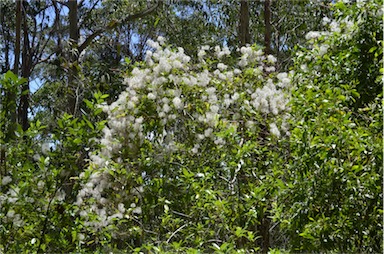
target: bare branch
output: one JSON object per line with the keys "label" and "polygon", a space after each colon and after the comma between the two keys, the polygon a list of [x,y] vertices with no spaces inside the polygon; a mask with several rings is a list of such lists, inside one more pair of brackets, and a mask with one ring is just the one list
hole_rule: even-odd
{"label": "bare branch", "polygon": [[[57,52],[52,52],[49,56],[44,59],[40,60],[36,62],[36,65],[39,64],[50,61],[52,56]],[[40,56],[41,58],[41,55]]]}
{"label": "bare branch", "polygon": [[159,5],[158,1],[155,5],[141,12],[131,15],[120,21],[114,20],[109,23],[106,27],[96,30],[94,33],[87,37],[83,43],[79,46],[78,50],[79,54],[92,43],[95,38],[100,35],[106,31],[113,29],[119,26],[124,23],[126,23],[132,21],[136,19],[142,18],[152,13]]}
{"label": "bare branch", "polygon": [[55,0],[52,0],[52,4],[55,10],[55,19],[51,29],[49,33],[48,32],[48,37],[45,41],[36,59],[35,65],[39,63],[42,63],[48,61],[54,53],[50,54],[46,59],[38,61],[40,60],[43,54],[44,50],[47,46],[47,45],[54,33],[57,29],[60,17],[60,12],[58,8],[57,3]]}
{"label": "bare branch", "polygon": [[92,7],[88,10],[82,19],[82,20],[79,21],[79,27],[82,27],[84,24],[85,20],[89,19],[89,16],[90,18],[92,12],[96,6],[100,1],[98,0],[97,2],[96,0]]}
{"label": "bare branch", "polygon": [[182,229],[188,225],[189,224],[184,224],[184,225],[180,227],[174,232],[172,234],[168,239],[166,242],[168,244],[171,239],[171,237],[172,239],[174,235]]}

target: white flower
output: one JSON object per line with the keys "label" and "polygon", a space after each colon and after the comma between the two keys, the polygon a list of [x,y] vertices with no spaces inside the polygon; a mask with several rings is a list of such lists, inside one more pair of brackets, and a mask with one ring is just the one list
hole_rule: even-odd
{"label": "white flower", "polygon": [[221,70],[222,71],[227,69],[227,65],[226,65],[222,63],[218,63],[217,66],[217,68]]}
{"label": "white flower", "polygon": [[173,102],[174,106],[178,109],[181,109],[183,106],[183,104],[180,98],[179,97],[175,97],[172,102]]}
{"label": "white flower", "polygon": [[280,135],[280,132],[277,127],[275,123],[271,123],[270,126],[270,130],[271,134],[277,137],[280,137],[281,133]]}
{"label": "white flower", "polygon": [[43,143],[41,146],[42,153],[45,155],[48,155],[48,153],[50,150],[50,144],[46,142],[47,143]]}
{"label": "white flower", "polygon": [[64,191],[60,190],[56,193],[56,197],[58,201],[63,201],[64,200],[66,195]]}
{"label": "white flower", "polygon": [[148,46],[153,48],[159,50],[161,49],[160,44],[157,42],[152,41],[154,40],[148,40],[147,43]]}
{"label": "white flower", "polygon": [[275,57],[272,55],[268,55],[267,57],[267,61],[271,63],[276,63],[277,60],[276,57]]}
{"label": "white flower", "polygon": [[198,173],[194,175],[196,176],[194,177],[199,178],[203,178],[206,176],[202,173]]}
{"label": "white flower", "polygon": [[176,69],[182,69],[183,68],[183,64],[178,60],[174,60],[172,63],[173,67]]}
{"label": "white flower", "polygon": [[232,100],[234,100],[234,101],[239,99],[240,97],[240,96],[236,91],[232,96]]}
{"label": "white flower", "polygon": [[9,210],[7,213],[7,217],[9,218],[13,218],[15,215],[15,211],[13,210]]}
{"label": "white flower", "polygon": [[340,33],[339,32],[341,31],[339,25],[336,21],[332,21],[330,24],[330,28],[332,32]]}
{"label": "white flower", "polygon": [[158,35],[157,40],[160,44],[160,45],[164,45],[165,41],[165,38],[161,36],[159,36]]}
{"label": "white flower", "polygon": [[205,137],[209,137],[213,132],[213,129],[211,128],[209,128],[204,131],[204,135]]}
{"label": "white flower", "polygon": [[83,217],[87,217],[88,215],[88,213],[84,210],[83,209],[80,213],[80,216]]}
{"label": "white flower", "polygon": [[280,72],[277,76],[277,77],[279,80],[283,80],[283,79],[288,77],[288,74],[285,72],[281,73]]}
{"label": "white flower", "polygon": [[246,47],[244,46],[240,48],[240,52],[244,55],[247,54],[251,54],[252,52],[252,48],[250,47]]}
{"label": "white flower", "polygon": [[132,212],[135,214],[141,214],[142,212],[142,211],[141,207],[136,207]]}
{"label": "white flower", "polygon": [[10,176],[7,176],[3,177],[2,181],[2,185],[6,185],[10,183],[11,181],[12,183],[12,178]]}
{"label": "white flower", "polygon": [[154,100],[155,98],[156,100],[156,95],[152,93],[148,93],[148,96],[147,94],[148,99]]}
{"label": "white flower", "polygon": [[320,37],[320,33],[316,31],[311,31],[307,33],[305,37],[307,41],[308,40],[315,39],[319,37]]}
{"label": "white flower", "polygon": [[211,104],[210,109],[213,113],[218,113],[219,109],[220,108],[216,105],[212,105]]}
{"label": "white flower", "polygon": [[44,188],[45,184],[45,182],[41,180],[40,180],[37,184],[38,189],[41,190]]}
{"label": "white flower", "polygon": [[238,63],[239,66],[244,67],[248,65],[247,57],[241,57],[241,59]]}
{"label": "white flower", "polygon": [[300,66],[300,69],[305,72],[309,69],[308,68],[306,64],[304,64]]}
{"label": "white flower", "polygon": [[209,95],[213,95],[215,93],[216,89],[215,87],[210,87],[206,89],[206,91]]}
{"label": "white flower", "polygon": [[181,60],[185,63],[188,63],[189,62],[191,58],[188,56],[184,55]]}
{"label": "white flower", "polygon": [[135,119],[135,123],[140,124],[142,124],[144,119],[142,116],[140,117]]}
{"label": "white flower", "polygon": [[241,70],[240,70],[236,68],[235,68],[233,72],[236,76],[237,75],[241,74]]}
{"label": "white flower", "polygon": [[329,47],[329,45],[321,45],[319,51],[319,55],[322,56],[327,53],[327,51]]}
{"label": "white flower", "polygon": [[34,154],[33,158],[36,162],[40,160],[40,155],[38,154]]}
{"label": "white flower", "polygon": [[78,235],[78,239],[81,241],[85,239],[85,238],[84,234],[79,233]]}
{"label": "white flower", "polygon": [[131,100],[127,102],[127,108],[129,109],[133,109],[135,107],[135,103]]}
{"label": "white flower", "polygon": [[118,209],[120,213],[124,213],[126,209],[125,208],[124,204],[123,203],[119,203],[118,205]]}
{"label": "white flower", "polygon": [[206,53],[202,48],[198,53],[198,57],[201,58],[205,56],[206,54]]}
{"label": "white flower", "polygon": [[163,107],[163,111],[166,113],[168,113],[171,109],[169,105],[168,104],[164,104]]}
{"label": "white flower", "polygon": [[331,22],[331,20],[327,17],[323,17],[322,21],[323,25],[325,25]]}
{"label": "white flower", "polygon": [[191,149],[192,153],[197,154],[198,152],[198,148],[199,150],[200,146],[199,144],[195,144],[193,148]]}

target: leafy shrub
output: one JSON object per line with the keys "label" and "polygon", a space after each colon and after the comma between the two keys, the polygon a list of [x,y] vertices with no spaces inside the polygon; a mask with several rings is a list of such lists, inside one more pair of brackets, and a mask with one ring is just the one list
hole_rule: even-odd
{"label": "leafy shrub", "polygon": [[[7,140],[2,140],[6,162],[1,165],[0,186],[0,252],[8,253],[42,252],[69,252],[78,249],[81,236],[82,225],[76,217],[76,208],[73,204],[77,191],[76,177],[87,165],[87,150],[98,148],[94,140],[105,124],[101,121],[92,123],[84,116],[79,119],[66,114],[58,120],[57,128],[53,130],[49,138],[44,139],[45,127],[38,120],[31,123],[30,128],[25,132],[17,125],[13,137]],[[100,94],[96,94],[96,101],[88,103],[91,108],[93,119],[97,119],[97,115],[101,113],[93,108],[94,104],[103,102]],[[13,73],[3,77],[6,83],[9,76]],[[1,122],[8,119],[0,118]],[[12,77],[17,80],[16,76]]]}
{"label": "leafy shrub", "polygon": [[382,120],[382,99],[380,66],[382,66],[382,11],[380,1],[346,4],[339,2],[334,6],[336,20],[329,20],[330,31],[324,32],[313,32],[308,35],[310,47],[298,53],[295,64],[295,71],[292,107],[292,134],[290,140],[291,158],[286,168],[287,184],[288,188],[283,192],[278,203],[277,215],[285,227],[290,238],[289,243],[294,251],[306,251],[379,252],[382,248]]}

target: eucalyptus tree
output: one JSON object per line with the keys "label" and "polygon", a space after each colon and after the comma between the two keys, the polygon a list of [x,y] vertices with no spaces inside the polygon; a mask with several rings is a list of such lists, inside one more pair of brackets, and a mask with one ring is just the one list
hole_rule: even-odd
{"label": "eucalyptus tree", "polygon": [[[56,27],[57,19],[51,17],[49,13],[51,5],[49,1],[20,1],[12,2],[2,1],[0,4],[1,30],[2,36],[0,37],[2,50],[1,55],[2,74],[7,73],[5,80],[8,80],[1,85],[0,101],[2,112],[2,120],[6,119],[6,123],[2,125],[1,133],[6,137],[2,140],[1,155],[2,167],[6,168],[7,155],[7,148],[4,146],[14,141],[16,131],[21,132],[17,129],[19,124],[22,131],[28,130],[29,126],[30,98],[30,82],[34,75],[34,71],[37,65],[42,62],[51,39]],[[7,72],[11,70],[22,79],[15,78],[12,74]]]}

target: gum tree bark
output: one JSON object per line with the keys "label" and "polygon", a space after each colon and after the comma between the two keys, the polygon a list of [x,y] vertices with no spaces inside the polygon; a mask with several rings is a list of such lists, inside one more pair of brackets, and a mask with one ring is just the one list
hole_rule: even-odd
{"label": "gum tree bark", "polygon": [[271,27],[271,0],[265,0],[264,3],[264,17],[265,29],[264,40],[265,50],[265,54],[271,54],[271,32],[272,34]]}
{"label": "gum tree bark", "polygon": [[242,0],[240,3],[240,13],[239,32],[239,36],[240,46],[243,46],[250,43],[251,41],[250,37],[249,22],[249,4],[247,0]]}

